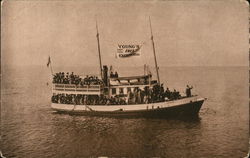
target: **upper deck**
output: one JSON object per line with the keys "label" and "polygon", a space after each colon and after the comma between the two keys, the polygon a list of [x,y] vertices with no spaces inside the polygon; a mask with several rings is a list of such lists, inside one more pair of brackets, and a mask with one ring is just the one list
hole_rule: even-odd
{"label": "upper deck", "polygon": [[121,94],[125,95],[130,91],[134,91],[134,89],[139,89],[137,88],[143,89],[146,87],[150,87],[156,85],[157,83],[156,81],[151,79],[152,75],[142,75],[144,76],[139,76],[119,77],[110,77],[107,84],[102,84],[104,80],[97,80],[97,79],[94,81],[99,81],[100,84],[94,83],[86,84],[87,82],[86,83],[81,81],[77,84],[63,83],[53,83],[52,88],[52,92],[58,94],[71,94],[92,95],[102,95],[102,94],[110,96],[120,95]]}

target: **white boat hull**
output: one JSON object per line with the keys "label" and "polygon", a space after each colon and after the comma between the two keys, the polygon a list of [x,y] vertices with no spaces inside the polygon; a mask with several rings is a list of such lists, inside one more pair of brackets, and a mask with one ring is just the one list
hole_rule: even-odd
{"label": "white boat hull", "polygon": [[56,111],[61,113],[65,113],[81,115],[107,116],[127,116],[132,117],[130,116],[139,117],[168,117],[191,116],[197,116],[202,105],[205,99],[197,96],[193,96],[195,97],[184,98],[176,100],[156,103],[145,104],[123,105],[82,105],[62,104],[52,103],[51,105],[52,109]]}

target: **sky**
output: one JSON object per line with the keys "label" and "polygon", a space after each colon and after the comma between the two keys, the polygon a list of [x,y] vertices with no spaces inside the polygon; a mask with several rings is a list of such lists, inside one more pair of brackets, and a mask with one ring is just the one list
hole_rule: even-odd
{"label": "sky", "polygon": [[[96,32],[96,19],[99,27],[101,55],[103,64],[118,66],[141,66],[145,64],[154,65],[152,45],[150,39],[149,15],[151,18],[158,66],[248,66],[248,14],[248,6],[246,2],[242,0],[216,0],[210,1],[206,0],[166,1],[149,0],[145,1],[114,1],[110,0],[96,1],[76,1],[70,0],[58,1],[60,0],[48,1],[14,0],[12,1],[4,1],[2,5],[1,28],[1,62],[2,66],[19,66],[46,65],[49,56],[51,56],[53,66],[99,66]],[[122,59],[115,58],[118,44],[142,44],[141,56]]]}

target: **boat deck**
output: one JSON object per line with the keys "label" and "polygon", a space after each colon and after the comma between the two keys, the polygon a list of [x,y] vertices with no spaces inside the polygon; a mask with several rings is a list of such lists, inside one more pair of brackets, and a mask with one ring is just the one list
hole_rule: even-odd
{"label": "boat deck", "polygon": [[101,112],[108,111],[128,111],[143,110],[147,110],[160,108],[164,108],[176,106],[191,103],[189,102],[194,102],[203,101],[206,99],[196,96],[192,96],[194,97],[185,98],[176,100],[161,102],[145,104],[141,104],[125,105],[82,105],[64,104],[52,103],[52,107],[54,110],[61,111],[103,111]]}

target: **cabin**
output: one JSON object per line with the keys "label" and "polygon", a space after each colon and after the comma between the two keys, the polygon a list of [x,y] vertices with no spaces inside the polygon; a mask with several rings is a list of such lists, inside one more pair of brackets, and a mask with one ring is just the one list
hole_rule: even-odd
{"label": "cabin", "polygon": [[132,91],[133,93],[134,89],[138,89],[138,88],[143,90],[145,87],[149,88],[157,84],[158,83],[154,80],[152,80],[152,75],[150,74],[146,75],[138,76],[122,77],[112,78],[108,79],[110,80],[109,90],[110,88],[109,95],[110,96],[117,96],[115,95],[122,96],[126,96],[130,90],[131,93]]}

